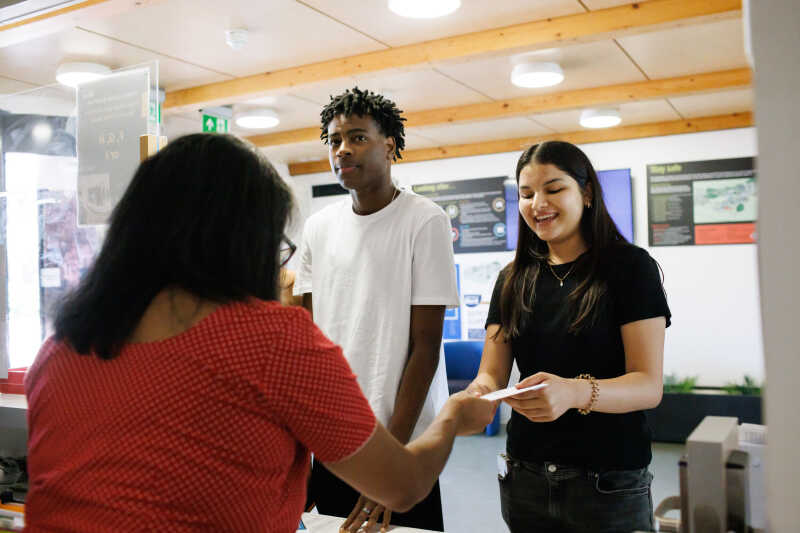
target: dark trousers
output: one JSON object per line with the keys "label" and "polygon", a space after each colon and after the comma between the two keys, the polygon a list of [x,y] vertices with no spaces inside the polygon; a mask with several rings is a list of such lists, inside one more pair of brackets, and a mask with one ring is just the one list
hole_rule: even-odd
{"label": "dark trousers", "polygon": [[646,469],[610,471],[594,471],[582,468],[551,463],[531,463],[508,458],[507,463],[507,475],[499,481],[502,515],[512,533],[540,533],[549,532],[568,533],[629,533],[637,530],[650,531],[654,529],[651,490],[652,474]]}
{"label": "dark trousers", "polygon": [[[308,498],[309,502],[315,502],[318,512],[322,514],[346,518],[354,509],[360,494],[333,474],[318,461],[314,461],[309,485]],[[439,482],[438,479],[431,492],[427,497],[406,513],[392,512],[391,523],[393,525],[440,531],[444,530]]]}

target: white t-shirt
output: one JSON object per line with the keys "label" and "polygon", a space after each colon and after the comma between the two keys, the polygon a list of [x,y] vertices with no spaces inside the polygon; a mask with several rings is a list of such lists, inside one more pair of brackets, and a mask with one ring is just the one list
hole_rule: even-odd
{"label": "white t-shirt", "polygon": [[[459,304],[453,254],[450,220],[443,210],[431,201],[412,192],[403,191],[389,204],[378,212],[363,216],[354,214],[350,197],[326,207],[308,219],[304,227],[299,266],[294,285],[294,295],[313,293],[313,319],[329,339],[340,345],[363,391],[378,419],[386,426],[391,418],[399,385],[408,358],[411,305],[440,305],[455,307]],[[448,396],[446,374],[440,353],[440,362],[412,437],[416,438],[431,422]]]}

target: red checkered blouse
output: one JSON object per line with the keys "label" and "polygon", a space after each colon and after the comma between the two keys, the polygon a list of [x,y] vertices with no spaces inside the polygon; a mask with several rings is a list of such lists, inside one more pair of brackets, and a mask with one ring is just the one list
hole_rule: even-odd
{"label": "red checkered blouse", "polygon": [[129,344],[112,361],[77,354],[60,341],[46,340],[26,378],[29,427],[28,460],[30,487],[26,507],[27,531],[248,531],[295,532],[304,503],[310,451],[323,462],[334,462],[354,454],[370,437],[377,422],[339,348],[321,333],[304,309],[280,306],[277,302],[254,302],[223,305],[188,331],[160,342]]}

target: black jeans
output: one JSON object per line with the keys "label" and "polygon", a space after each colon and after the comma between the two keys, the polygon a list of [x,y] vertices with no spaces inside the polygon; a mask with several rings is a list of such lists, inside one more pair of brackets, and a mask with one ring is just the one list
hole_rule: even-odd
{"label": "black jeans", "polygon": [[[315,502],[319,513],[333,516],[346,517],[350,514],[358,500],[360,494],[329,471],[322,463],[314,461],[309,486],[309,501]],[[406,513],[392,513],[391,524],[393,525],[440,531],[444,530],[439,482],[438,479],[431,492],[419,503]]]}
{"label": "black jeans", "polygon": [[499,481],[502,515],[512,533],[541,533],[545,532],[572,533],[630,533],[637,530],[650,531],[654,529],[651,490],[652,475],[647,469],[612,471],[594,471],[578,467],[561,465],[553,463],[532,463],[517,460],[509,457],[507,461],[507,475]]}

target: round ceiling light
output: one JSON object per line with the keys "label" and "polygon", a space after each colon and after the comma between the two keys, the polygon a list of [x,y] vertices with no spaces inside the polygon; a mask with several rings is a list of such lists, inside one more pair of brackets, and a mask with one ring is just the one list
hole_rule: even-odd
{"label": "round ceiling light", "polygon": [[586,109],[582,111],[580,118],[580,125],[586,128],[606,128],[615,126],[621,123],[621,117],[619,112],[617,109],[610,108],[606,109]]}
{"label": "round ceiling light", "polygon": [[236,125],[242,128],[249,129],[268,129],[276,126],[281,122],[276,112],[270,109],[259,109],[255,110],[246,111],[236,114],[235,119]]}
{"label": "round ceiling light", "polygon": [[388,5],[390,10],[401,16],[411,18],[434,18],[444,16],[452,13],[461,7],[461,0],[389,0]]}
{"label": "round ceiling light", "polygon": [[51,139],[53,134],[53,130],[51,125],[47,122],[40,122],[34,126],[31,133],[33,138],[37,143],[42,144],[47,144]]}
{"label": "round ceiling light", "polygon": [[56,71],[56,80],[63,85],[69,86],[74,88],[83,83],[99,79],[111,73],[111,69],[104,65],[87,62],[71,62],[61,64]]}
{"label": "round ceiling light", "polygon": [[561,83],[564,79],[564,74],[562,69],[558,63],[552,62],[528,62],[515,65],[511,74],[511,80],[514,85],[525,88],[539,88],[553,86]]}

